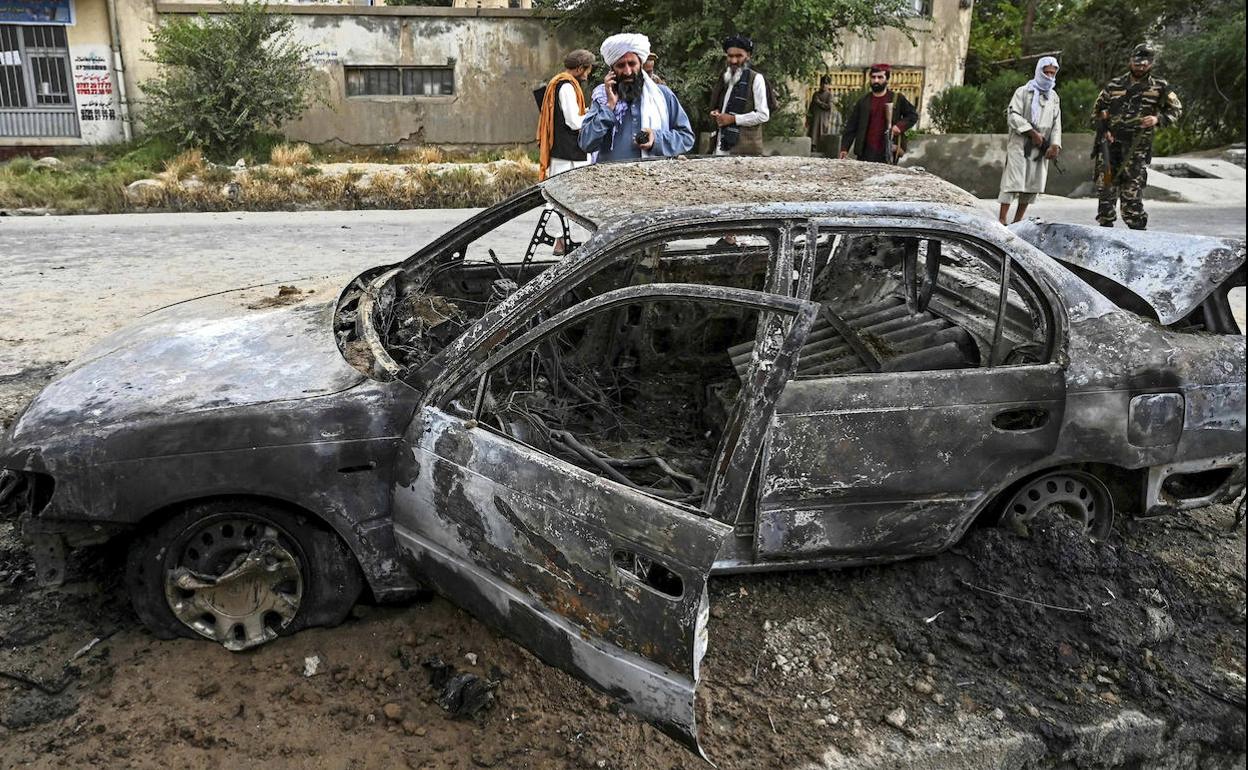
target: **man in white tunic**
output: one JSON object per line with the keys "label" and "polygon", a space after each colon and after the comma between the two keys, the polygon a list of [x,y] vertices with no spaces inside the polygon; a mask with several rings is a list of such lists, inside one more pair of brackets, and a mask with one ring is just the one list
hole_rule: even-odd
{"label": "man in white tunic", "polygon": [[1046,187],[1048,162],[1056,159],[1060,153],[1062,139],[1060,99],[1054,88],[1059,65],[1055,57],[1045,56],[1037,62],[1033,79],[1016,90],[1007,109],[1008,137],[1006,163],[1002,178],[998,200],[1000,204],[999,221],[1006,225],[1011,203],[1018,201],[1014,222],[1021,221],[1027,208]]}

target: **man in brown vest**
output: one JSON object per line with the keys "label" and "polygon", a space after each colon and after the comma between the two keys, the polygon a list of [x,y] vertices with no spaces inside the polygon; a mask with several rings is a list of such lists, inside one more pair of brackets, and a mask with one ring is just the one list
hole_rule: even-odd
{"label": "man in brown vest", "polygon": [[770,119],[774,99],[762,73],[753,69],[750,64],[753,48],[753,42],[744,35],[736,34],[723,41],[727,68],[712,90],[710,114],[718,127],[713,135],[714,155],[763,155],[763,138],[762,125]]}
{"label": "man in brown vest", "polygon": [[586,49],[576,49],[565,57],[565,70],[554,76],[547,85],[542,96],[537,134],[539,146],[539,180],[589,163],[587,153],[579,147],[579,131],[585,119],[586,103],[582,87],[595,61],[594,55]]}

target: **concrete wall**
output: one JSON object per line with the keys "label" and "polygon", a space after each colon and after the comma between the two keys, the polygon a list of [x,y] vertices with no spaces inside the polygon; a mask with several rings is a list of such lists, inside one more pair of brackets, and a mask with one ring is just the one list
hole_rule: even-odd
{"label": "concrete wall", "polygon": [[[907,166],[920,166],[979,197],[996,197],[1000,188],[1000,178],[1005,165],[1007,134],[949,134],[945,135],[921,135],[910,140],[908,152],[901,164]],[[1082,184],[1092,179],[1093,169],[1090,155],[1094,138],[1094,134],[1065,134],[1063,150],[1058,161],[1065,170],[1060,172],[1050,164],[1046,193],[1054,195],[1069,195]]]}
{"label": "concrete wall", "polygon": [[[969,2],[961,8],[961,0],[932,0],[932,17],[913,20],[910,25],[915,38],[914,44],[900,30],[884,29],[871,39],[854,35],[846,37],[839,48],[825,55],[825,62],[829,68],[864,68],[878,62],[885,62],[897,67],[922,68],[924,73],[919,126],[925,128],[930,124],[927,107],[933,96],[949,86],[962,84],[967,50],[969,42],[972,10]],[[808,91],[806,98],[808,104],[810,96]]]}
{"label": "concrete wall", "polygon": [[[405,142],[439,144],[500,145],[533,142],[538,114],[531,90],[562,68],[562,58],[571,45],[554,30],[549,13],[534,10],[314,4],[270,6],[295,18],[295,37],[312,48],[311,58],[319,74],[319,90],[324,102],[314,104],[302,118],[283,127],[290,138],[317,143],[334,142],[356,145],[375,145]],[[456,92],[450,96],[346,96],[344,67],[356,65],[453,65]],[[127,54],[127,78],[136,102],[142,98],[137,84],[155,74],[155,67],[144,57],[151,26],[159,17],[177,14],[223,11],[218,4],[118,0],[126,6],[123,41]]]}

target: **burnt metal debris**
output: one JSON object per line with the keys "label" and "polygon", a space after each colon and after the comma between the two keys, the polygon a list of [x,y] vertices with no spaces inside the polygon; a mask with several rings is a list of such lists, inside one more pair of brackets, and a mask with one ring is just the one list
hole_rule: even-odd
{"label": "burnt metal debris", "polygon": [[[885,562],[940,551],[987,516],[1025,527],[1044,509],[1064,509],[1092,536],[1105,536],[1116,512],[1156,515],[1235,498],[1244,491],[1245,343],[1225,304],[1228,287],[1244,284],[1242,242],[1030,222],[1007,230],[979,211],[967,193],[920,171],[828,160],[720,158],[593,166],[563,174],[472,217],[401,263],[366,270],[328,302],[312,291],[263,305],[225,294],[171,306],[102,341],[37,395],[0,444],[0,510],[20,518],[46,584],[61,580],[67,549],[127,535],[133,545],[126,580],[141,617],[160,635],[207,635],[235,649],[343,617],[364,585],[383,600],[429,586],[699,751],[693,699],[707,637],[709,574]],[[497,228],[548,205],[526,250],[500,254],[484,244]],[[576,247],[560,260],[536,253],[558,235]],[[273,536],[226,534],[230,521]],[[576,245],[565,222],[590,232]]]}

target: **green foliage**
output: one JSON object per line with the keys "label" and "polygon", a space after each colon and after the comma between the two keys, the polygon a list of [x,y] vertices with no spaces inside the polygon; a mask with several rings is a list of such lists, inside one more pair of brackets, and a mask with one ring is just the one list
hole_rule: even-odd
{"label": "green foliage", "polygon": [[[704,0],[693,13],[686,0],[550,0],[549,6],[567,11],[559,23],[574,32],[578,44],[596,51],[604,36],[622,31],[642,31],[650,38],[652,49],[660,57],[658,69],[683,104],[696,130],[710,130],[710,91],[723,69],[723,53],[720,43],[728,35],[743,29],[755,40],[754,64],[764,73],[782,105],[789,101],[788,81],[804,82],[825,69],[824,53],[835,49],[843,34],[853,33],[871,36],[886,26],[906,30],[907,21],[913,17],[910,0]],[[800,134],[800,129],[786,128],[783,121],[778,128]],[[775,126],[766,132],[778,136]]]}
{"label": "green foliage", "polygon": [[1209,143],[1196,131],[1181,124],[1158,128],[1155,132],[1153,146],[1153,156],[1164,157],[1177,155],[1208,147]]}
{"label": "green foliage", "polygon": [[248,147],[257,137],[302,114],[311,98],[312,72],[305,61],[308,48],[292,39],[293,19],[269,13],[266,6],[252,0],[243,0],[226,13],[188,18],[175,16],[153,30],[149,59],[157,65],[157,76],[141,84],[146,95],[144,122],[148,131],[183,148],[202,147],[212,157],[221,158]]}
{"label": "green foliage", "polygon": [[787,104],[782,106],[776,113],[772,114],[765,128],[766,135],[772,137],[786,137],[803,136],[805,132],[805,114],[789,108]]}
{"label": "green foliage", "polygon": [[1096,99],[1100,91],[1100,85],[1088,78],[1062,80],[1060,75],[1057,90],[1061,99],[1062,119],[1062,128],[1064,133],[1091,133],[1094,129],[1092,116]]}
{"label": "green foliage", "polygon": [[985,125],[986,104],[984,94],[975,86],[951,86],[942,91],[933,98],[930,104],[930,115],[935,126],[943,133],[980,133]]}
{"label": "green foliage", "polygon": [[1245,10],[1242,1],[1237,4],[1223,0],[1207,15],[1198,18],[1192,28],[1174,31],[1164,46],[1160,62],[1166,66],[1164,72],[1185,106],[1180,122],[1185,134],[1199,144],[1212,145],[1245,140],[1245,126]]}
{"label": "green foliage", "polygon": [[979,86],[984,96],[985,111],[981,131],[988,133],[1008,133],[1008,126],[1006,116],[1009,103],[1018,88],[1028,82],[1029,77],[1015,71],[1003,71]]}
{"label": "green foliage", "polygon": [[391,6],[426,6],[449,7],[453,6],[453,0],[386,0],[386,5]]}

